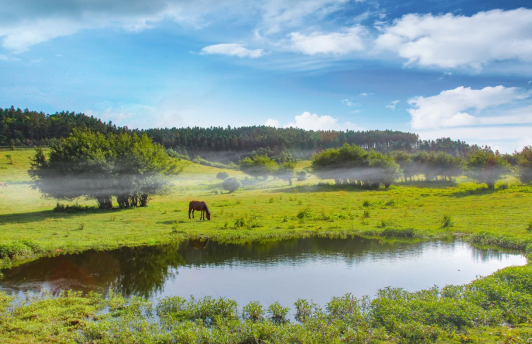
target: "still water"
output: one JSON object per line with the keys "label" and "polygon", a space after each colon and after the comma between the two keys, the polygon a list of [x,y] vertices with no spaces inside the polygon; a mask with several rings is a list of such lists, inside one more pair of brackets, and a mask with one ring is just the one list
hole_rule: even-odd
{"label": "still water", "polygon": [[463,284],[507,266],[524,265],[527,261],[522,255],[475,248],[464,242],[383,242],[373,239],[354,237],[346,239],[307,238],[238,245],[196,241],[187,241],[177,245],[171,245],[121,249],[104,252],[88,251],[83,253],[41,259],[9,269],[2,270],[4,277],[0,282],[0,289],[9,293],[22,296],[25,292],[37,293],[45,290],[55,293],[68,289],[106,293],[111,290],[127,295],[137,295],[155,299],[166,296],[202,296],[229,297],[242,305],[254,300],[267,304],[277,301],[284,305],[290,305],[299,298],[311,299],[318,304],[325,305],[332,297],[350,293],[356,296],[375,295],[376,291],[387,286],[398,287],[411,291],[450,284]]}

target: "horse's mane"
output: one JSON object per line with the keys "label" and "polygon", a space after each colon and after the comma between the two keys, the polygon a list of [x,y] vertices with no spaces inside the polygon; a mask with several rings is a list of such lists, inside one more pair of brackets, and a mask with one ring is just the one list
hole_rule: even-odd
{"label": "horse's mane", "polygon": [[206,212],[210,214],[209,208],[208,207],[206,203],[204,201],[205,207]]}

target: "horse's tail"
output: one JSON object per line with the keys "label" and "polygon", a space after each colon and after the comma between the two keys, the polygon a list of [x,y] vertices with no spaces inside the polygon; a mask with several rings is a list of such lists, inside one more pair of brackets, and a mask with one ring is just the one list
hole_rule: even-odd
{"label": "horse's tail", "polygon": [[192,204],[192,202],[190,202],[189,205],[189,212],[188,210],[189,219],[191,219]]}

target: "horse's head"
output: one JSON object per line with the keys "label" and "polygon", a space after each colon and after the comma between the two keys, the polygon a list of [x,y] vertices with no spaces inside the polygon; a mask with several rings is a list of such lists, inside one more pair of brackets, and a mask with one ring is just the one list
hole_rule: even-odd
{"label": "horse's head", "polygon": [[209,221],[210,219],[211,221],[211,214],[208,210],[206,213],[206,216]]}

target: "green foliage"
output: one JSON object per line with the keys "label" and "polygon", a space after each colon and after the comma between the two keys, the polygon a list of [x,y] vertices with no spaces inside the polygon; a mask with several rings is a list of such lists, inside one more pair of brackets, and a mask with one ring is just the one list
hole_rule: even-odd
{"label": "green foliage", "polygon": [[525,146],[519,155],[518,165],[519,169],[519,177],[522,183],[532,184],[532,146]]}
{"label": "green foliage", "polygon": [[444,228],[449,228],[454,226],[451,215],[445,214],[441,222],[441,227]]}
{"label": "green foliage", "polygon": [[325,150],[314,156],[312,160],[312,170],[319,178],[326,179],[334,179],[337,184],[363,185],[368,187],[375,188],[381,184],[388,188],[394,180],[401,176],[400,166],[394,162],[392,157],[372,150],[368,153],[359,146],[345,144],[342,148]]}
{"label": "green foliage", "polygon": [[217,179],[225,180],[226,179],[230,176],[229,175],[227,172],[218,172],[216,176]]}
{"label": "green foliage", "polygon": [[525,343],[532,333],[529,328],[532,305],[532,266],[505,268],[490,276],[478,279],[467,285],[450,285],[443,288],[434,287],[416,292],[409,292],[399,288],[380,289],[372,299],[368,297],[356,298],[349,294],[332,298],[323,310],[309,300],[300,299],[295,302],[295,322],[288,319],[289,308],[274,302],[266,310],[256,301],[244,306],[239,317],[237,303],[230,299],[167,297],[160,300],[154,310],[150,302],[139,297],[125,298],[116,294],[105,298],[97,294],[65,293],[53,298],[49,295],[20,303],[0,292],[0,332],[6,342],[18,342],[22,339],[29,342],[176,343],[359,343],[497,343],[502,342]]}
{"label": "green foliage", "polygon": [[307,172],[305,171],[300,171],[296,173],[297,179],[299,181],[305,181],[308,177]]}
{"label": "green foliage", "polygon": [[487,184],[489,189],[494,189],[496,181],[500,179],[503,174],[509,172],[510,166],[508,162],[502,158],[502,156],[497,152],[493,153],[492,151],[480,150],[470,156],[466,164],[467,167],[466,172],[470,177],[479,181],[479,182]]}
{"label": "green foliage", "polygon": [[222,183],[222,187],[227,191],[230,193],[231,193],[239,189],[241,186],[240,182],[235,178],[233,177],[223,180],[225,181]]}
{"label": "green foliage", "polygon": [[6,154],[5,156],[8,161],[9,164],[12,165],[13,165],[13,160],[11,154]]}
{"label": "green foliage", "polygon": [[273,160],[267,156],[256,156],[252,158],[247,157],[240,161],[240,169],[245,173],[253,177],[259,177],[266,178],[269,176],[274,175],[277,170],[279,169],[279,165]]}
{"label": "green foliage", "polygon": [[75,130],[68,138],[52,141],[49,154],[45,155],[42,149],[38,148],[29,172],[34,182],[34,187],[40,190],[47,197],[70,200],[83,196],[97,200],[100,208],[107,209],[112,207],[112,196],[116,196],[120,207],[124,208],[132,206],[146,206],[150,195],[163,193],[168,190],[170,183],[167,175],[179,173],[181,169],[175,160],[171,159],[165,152],[162,146],[154,144],[146,135],[141,136],[125,134],[104,136],[103,134],[79,130]]}
{"label": "green foliage", "polygon": [[530,220],[527,225],[526,229],[529,231],[532,231],[532,220]]}
{"label": "green foliage", "polygon": [[292,185],[292,181],[294,173],[295,163],[296,162],[291,161],[287,161],[285,162],[280,164],[274,174],[276,177],[286,181],[291,185]]}
{"label": "green foliage", "polygon": [[202,158],[201,156],[197,155],[192,161],[195,163],[202,165],[207,166],[224,169],[230,169],[237,170],[238,166],[232,162],[230,162],[227,164],[222,163],[218,162],[213,162]]}
{"label": "green foliage", "polygon": [[261,304],[257,301],[253,301],[243,307],[242,314],[242,318],[246,320],[252,320],[250,321],[256,322],[263,321],[265,318],[265,311]]}
{"label": "green foliage", "polygon": [[19,259],[24,258],[30,257],[37,254],[44,252],[44,247],[40,244],[36,242],[29,240],[23,240],[7,243],[0,243],[0,260],[7,259],[13,260],[17,258]]}

